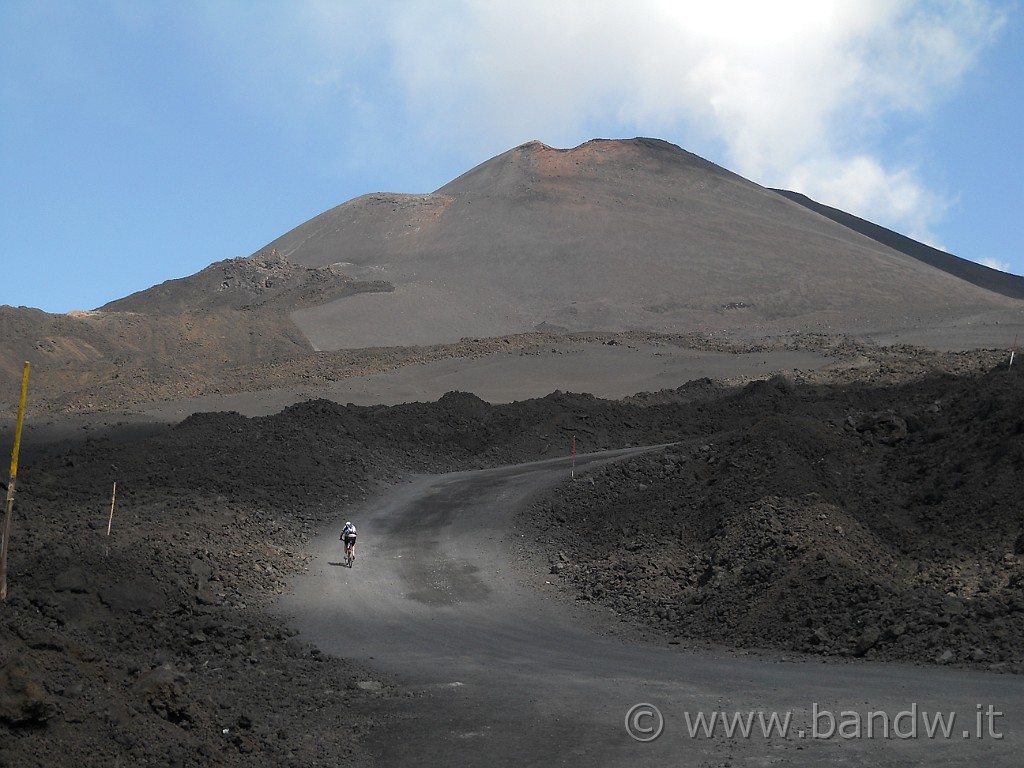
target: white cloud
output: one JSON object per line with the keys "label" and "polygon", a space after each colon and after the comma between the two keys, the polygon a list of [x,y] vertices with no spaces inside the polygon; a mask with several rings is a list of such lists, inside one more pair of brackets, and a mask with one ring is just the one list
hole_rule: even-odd
{"label": "white cloud", "polygon": [[1011,266],[1009,262],[988,258],[984,258],[978,261],[983,265],[996,270],[1009,273]]}
{"label": "white cloud", "polygon": [[344,3],[310,0],[262,22],[271,36],[265,48],[253,44],[259,37],[250,18],[238,31],[236,7],[217,21],[218,37],[234,48],[234,77],[256,98],[272,103],[295,136],[304,136],[308,125],[332,126],[334,147],[321,149],[321,163],[359,144],[415,153],[429,148],[469,164],[533,138],[568,147],[592,137],[647,135],[667,139],[765,185],[787,187],[924,240],[949,203],[926,186],[910,160],[893,158],[891,127],[923,125],[933,108],[952,95],[960,78],[997,32],[1003,17],[995,0],[639,0],[614,0],[457,0]]}
{"label": "white cloud", "polygon": [[912,167],[892,165],[876,147],[891,119],[920,116],[947,96],[1002,22],[995,5],[977,0],[786,0],[779,2],[636,0],[631,2],[521,0],[515,3],[467,0],[445,6],[409,5],[391,21],[395,74],[403,85],[413,113],[434,139],[469,143],[474,148],[501,150],[535,137],[559,145],[615,131],[660,136],[699,152],[718,147],[727,166],[762,184],[795,188],[823,201],[927,239],[930,225],[944,210],[943,200],[925,188]]}
{"label": "white cloud", "polygon": [[889,226],[898,224],[901,232],[935,247],[939,247],[930,231],[931,223],[949,207],[949,203],[923,186],[911,168],[887,169],[875,158],[865,154],[845,157],[823,156],[806,160],[789,172],[784,186],[801,191],[819,201],[875,222]]}

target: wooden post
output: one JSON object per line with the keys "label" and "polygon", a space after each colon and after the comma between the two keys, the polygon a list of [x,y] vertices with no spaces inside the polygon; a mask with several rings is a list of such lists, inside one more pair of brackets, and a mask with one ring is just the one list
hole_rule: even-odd
{"label": "wooden post", "polygon": [[9,481],[7,489],[5,513],[3,523],[2,540],[0,540],[0,600],[6,601],[7,595],[7,559],[9,544],[11,520],[13,512],[13,503],[16,480],[18,460],[29,376],[30,364],[26,361],[24,365],[21,393],[17,418]]}
{"label": "wooden post", "polygon": [[113,513],[114,515],[114,510],[116,495],[116,480],[113,484],[112,496],[110,509],[110,513],[108,523],[107,536],[109,536],[111,532]]}

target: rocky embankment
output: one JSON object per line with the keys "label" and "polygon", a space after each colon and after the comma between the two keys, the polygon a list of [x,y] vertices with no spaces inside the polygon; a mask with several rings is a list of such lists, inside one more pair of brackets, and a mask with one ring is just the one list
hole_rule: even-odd
{"label": "rocky embankment", "polygon": [[999,671],[1024,672],[1024,522],[1018,501],[1020,472],[1024,463],[1024,373],[1001,364],[981,374],[957,377],[939,373],[899,386],[795,385],[782,377],[755,383],[702,409],[716,412],[713,428],[666,450],[607,467],[541,500],[526,517],[542,530],[552,569],[579,599],[605,604],[640,624],[674,636],[730,645],[773,648],[823,655],[975,666]]}

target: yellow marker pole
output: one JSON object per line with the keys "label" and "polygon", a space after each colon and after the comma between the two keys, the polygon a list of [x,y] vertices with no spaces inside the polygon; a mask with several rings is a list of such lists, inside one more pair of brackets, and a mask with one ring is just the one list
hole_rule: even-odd
{"label": "yellow marker pole", "polygon": [[0,600],[6,601],[7,595],[7,561],[14,494],[16,481],[18,460],[27,393],[30,365],[26,360],[24,366],[22,384],[11,464],[9,481],[7,489],[5,514],[3,524],[2,540],[0,540]]}

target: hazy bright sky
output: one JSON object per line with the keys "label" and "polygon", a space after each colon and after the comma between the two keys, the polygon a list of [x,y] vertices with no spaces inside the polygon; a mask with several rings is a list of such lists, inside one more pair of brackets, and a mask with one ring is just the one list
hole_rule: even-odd
{"label": "hazy bright sky", "polygon": [[1024,14],[1021,3],[978,0],[627,0],[349,0],[206,0],[0,0],[0,235],[3,245],[0,304],[35,306],[53,312],[88,309],[227,258],[247,255],[324,210],[371,191],[429,193],[481,162],[534,138],[563,149],[593,138],[662,137],[765,186],[789,188],[976,261],[1021,274],[1024,270]]}

